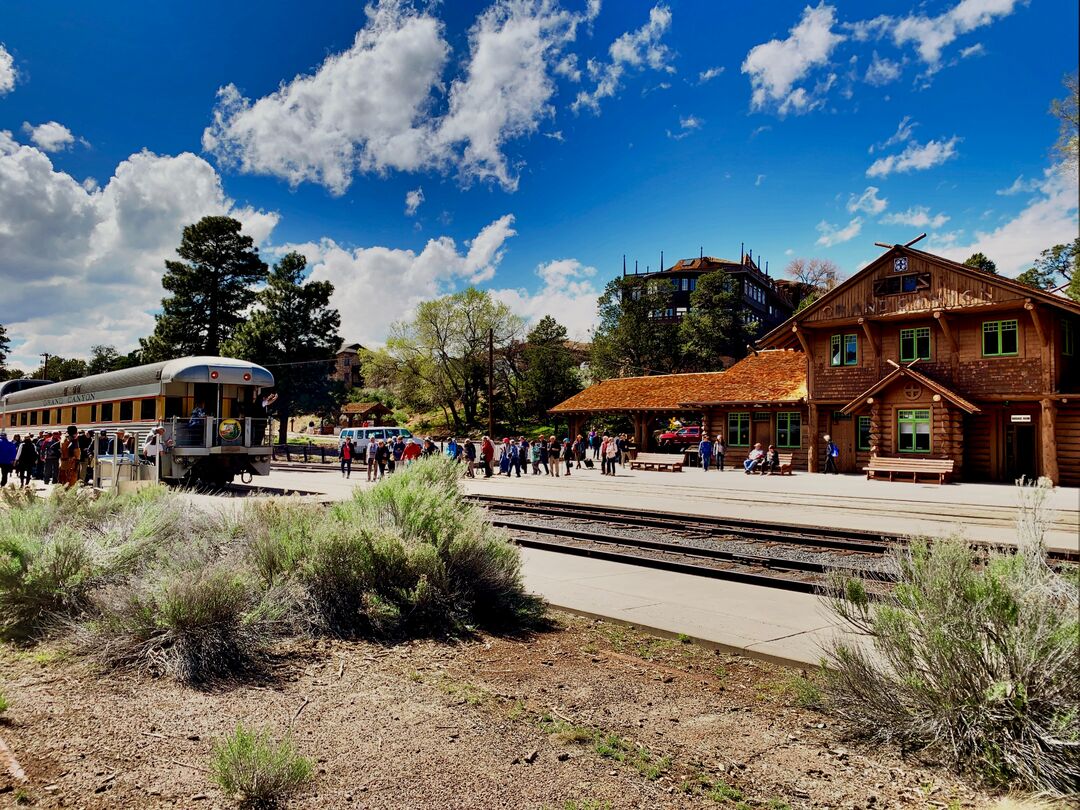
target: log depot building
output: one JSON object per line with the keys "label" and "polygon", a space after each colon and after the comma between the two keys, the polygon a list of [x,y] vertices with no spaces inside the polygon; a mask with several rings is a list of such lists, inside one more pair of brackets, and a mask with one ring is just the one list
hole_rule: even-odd
{"label": "log depot building", "polygon": [[[719,375],[698,393],[682,388],[681,412],[700,414],[707,432],[726,436],[730,458],[759,441],[792,453],[795,469],[823,470],[825,433],[840,447],[840,471],[860,471],[874,450],[879,456],[952,459],[957,480],[1010,482],[1021,476],[1047,476],[1060,485],[1080,486],[1080,356],[1077,349],[1080,305],[1062,296],[1042,291],[900,244],[767,334],[758,343],[761,350]],[[743,378],[755,368],[763,376],[757,389]],[[771,391],[786,388],[793,393],[779,398]],[[802,362],[792,365],[790,355],[798,354]],[[789,386],[776,377],[790,375]]]}
{"label": "log depot building", "polygon": [[1044,475],[1063,485],[1080,485],[1080,361],[1076,346],[1080,320],[1080,303],[899,244],[764,337],[760,344],[769,347],[798,347],[806,355],[808,392],[806,441],[811,471],[824,464],[822,434],[830,434],[840,448],[841,470],[861,469],[875,446],[879,455],[954,459],[956,476],[966,480],[1010,481],[1022,475]]}

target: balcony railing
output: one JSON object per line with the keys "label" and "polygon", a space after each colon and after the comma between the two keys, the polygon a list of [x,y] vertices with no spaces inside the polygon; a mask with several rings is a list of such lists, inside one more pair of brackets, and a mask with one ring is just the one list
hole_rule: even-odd
{"label": "balcony railing", "polygon": [[220,418],[208,416],[204,417],[186,418],[174,417],[166,425],[166,439],[172,441],[172,447],[179,448],[246,447],[269,446],[268,420],[263,418]]}

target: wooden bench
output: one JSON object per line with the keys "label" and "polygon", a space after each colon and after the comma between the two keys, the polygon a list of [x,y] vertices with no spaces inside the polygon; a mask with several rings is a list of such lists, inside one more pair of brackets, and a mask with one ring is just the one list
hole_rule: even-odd
{"label": "wooden bench", "polygon": [[682,455],[678,455],[659,453],[639,453],[630,463],[631,470],[638,469],[679,472],[683,469]]}
{"label": "wooden bench", "polygon": [[[779,468],[775,473],[781,475],[792,475],[792,465],[793,453],[778,453],[779,463]],[[763,462],[754,469],[753,474],[765,475],[765,466]],[[770,470],[769,475],[774,471]]]}
{"label": "wooden bench", "polygon": [[864,469],[868,479],[874,478],[887,473],[889,481],[893,481],[896,475],[911,475],[911,482],[917,482],[919,475],[937,476],[939,485],[944,483],[946,478],[953,473],[955,461],[950,459],[899,458],[892,457],[873,457]]}

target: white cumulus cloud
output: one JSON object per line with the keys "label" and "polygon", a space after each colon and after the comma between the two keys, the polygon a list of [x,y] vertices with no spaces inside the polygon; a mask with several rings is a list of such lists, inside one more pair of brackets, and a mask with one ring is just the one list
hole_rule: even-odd
{"label": "white cumulus cloud", "polygon": [[277,222],[278,215],[239,206],[225,195],[218,174],[207,161],[189,152],[170,157],[143,150],[119,163],[110,179],[100,190],[54,168],[48,155],[37,147],[16,143],[9,132],[0,132],[0,287],[4,287],[4,322],[13,343],[13,360],[25,367],[35,367],[39,352],[85,357],[95,343],[110,343],[127,350],[153,329],[152,312],[160,306],[164,260],[174,256],[183,227],[211,213],[235,216],[257,243],[265,242]]}
{"label": "white cumulus cloud", "polygon": [[752,88],[751,106],[754,110],[775,107],[782,116],[790,112],[801,113],[820,105],[820,98],[807,92],[805,88],[793,86],[816,67],[827,64],[836,46],[844,40],[844,36],[833,31],[836,20],[836,9],[823,2],[816,7],[806,7],[799,23],[791,29],[786,39],[775,39],[751,48],[742,65],[742,72],[749,75]]}
{"label": "white cumulus cloud", "polygon": [[944,49],[962,35],[992,23],[998,18],[1009,16],[1019,4],[1019,0],[962,0],[953,7],[938,16],[929,16],[919,13],[892,20],[890,25],[892,38],[897,45],[913,44],[921,60],[926,63],[931,72],[939,67]]}
{"label": "white cumulus cloud", "polygon": [[492,295],[532,324],[549,315],[566,327],[571,338],[586,341],[597,320],[597,300],[600,294],[592,280],[597,275],[594,267],[584,265],[576,259],[561,259],[542,264],[535,271],[541,282],[540,287],[534,293],[522,288],[508,288],[492,289]]}
{"label": "white cumulus cloud", "polygon": [[834,225],[823,220],[816,227],[821,236],[815,241],[817,245],[829,247],[849,241],[860,233],[863,221],[861,217],[855,217],[844,227]]}
{"label": "white cumulus cloud", "polygon": [[872,215],[876,215],[884,211],[888,204],[888,200],[878,196],[879,188],[872,186],[868,186],[860,196],[851,195],[846,206],[849,213],[853,213],[860,211]]}
{"label": "white cumulus cloud", "polygon": [[719,76],[724,72],[725,68],[724,66],[715,66],[700,72],[698,78],[698,84],[704,84]]}
{"label": "white cumulus cloud", "polygon": [[418,188],[407,192],[405,196],[405,214],[408,216],[414,216],[422,203],[424,202],[424,195],[422,187]]}
{"label": "white cumulus cloud", "polygon": [[[331,281],[335,289],[331,302],[340,312],[342,321],[341,333],[349,341],[358,341],[366,345],[376,345],[384,341],[391,323],[406,317],[418,303],[453,291],[465,283],[474,283],[491,278],[504,255],[506,241],[515,234],[512,215],[506,215],[487,225],[462,251],[453,238],[446,236],[430,239],[419,253],[411,250],[379,246],[348,249],[328,238],[315,242],[286,244],[277,249],[283,251],[298,251],[308,257],[312,280]],[[383,302],[379,306],[371,307],[373,301]]]}
{"label": "white cumulus cloud", "polygon": [[51,121],[35,126],[31,125],[28,121],[23,123],[23,130],[29,137],[34,144],[44,151],[49,152],[61,151],[74,143],[75,139],[70,130],[65,126],[55,121]]}
{"label": "white cumulus cloud", "polygon": [[993,231],[976,233],[970,242],[962,246],[958,245],[942,252],[947,257],[959,261],[976,252],[981,252],[993,259],[1003,273],[1014,275],[1030,267],[1041,251],[1052,245],[1072,242],[1078,233],[1078,201],[1074,176],[1060,166],[1047,170],[1034,198],[1012,219]]}
{"label": "white cumulus cloud", "polygon": [[995,194],[1001,196],[1009,196],[1024,193],[1029,193],[1038,190],[1044,181],[1037,178],[1033,178],[1025,180],[1023,175],[1019,175],[1010,186],[1005,188],[996,190]]}
{"label": "white cumulus cloud", "polygon": [[609,48],[610,61],[589,60],[587,66],[590,76],[597,84],[592,91],[581,91],[571,106],[574,112],[586,108],[598,113],[601,99],[613,97],[621,86],[623,77],[629,69],[642,70],[646,68],[659,71],[675,72],[669,63],[671,52],[661,39],[670,27],[672,18],[671,10],[665,5],[656,5],[650,11],[648,22],[638,29],[621,34]]}
{"label": "white cumulus cloud", "polygon": [[903,173],[930,169],[945,162],[956,155],[956,147],[960,137],[954,136],[946,140],[931,140],[924,144],[912,142],[900,153],[880,158],[873,162],[866,172],[867,177],[886,177],[893,173]]}
{"label": "white cumulus cloud", "polygon": [[898,62],[880,56],[875,49],[870,66],[866,70],[865,81],[871,85],[880,86],[896,81],[902,74],[902,65]]}
{"label": "white cumulus cloud", "polygon": [[0,43],[0,95],[4,95],[13,90],[17,76],[17,72],[14,63],[14,59],[4,46],[3,43]]}
{"label": "white cumulus cloud", "polygon": [[934,229],[941,228],[950,218],[943,213],[931,214],[928,206],[911,206],[906,211],[893,213],[885,216],[880,220],[883,224],[890,224],[903,225],[920,228],[927,227]]}

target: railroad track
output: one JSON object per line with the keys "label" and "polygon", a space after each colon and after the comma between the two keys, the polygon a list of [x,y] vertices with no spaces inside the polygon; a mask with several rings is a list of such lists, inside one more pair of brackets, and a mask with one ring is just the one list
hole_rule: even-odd
{"label": "railroad track", "polygon": [[[885,552],[906,540],[900,535],[825,527],[803,527],[715,517],[477,495],[472,498],[491,511],[493,524],[509,531],[515,542],[522,546],[807,593],[819,593],[833,574],[841,573],[865,578],[870,593],[885,593],[893,575],[885,561]],[[1075,562],[1076,554],[1050,552],[1056,563]]]}

